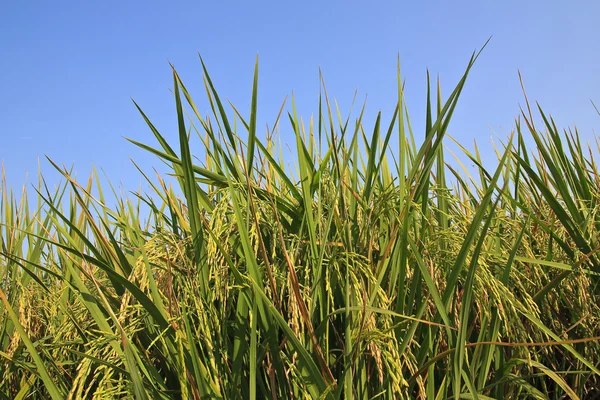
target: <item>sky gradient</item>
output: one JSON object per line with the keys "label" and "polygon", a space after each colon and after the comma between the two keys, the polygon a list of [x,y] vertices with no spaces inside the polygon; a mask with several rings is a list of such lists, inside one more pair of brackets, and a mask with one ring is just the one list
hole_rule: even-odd
{"label": "sky gradient", "polygon": [[[347,112],[356,89],[360,106],[367,95],[368,129],[379,109],[383,111],[383,121],[389,121],[397,99],[396,62],[399,53],[409,109],[417,134],[421,136],[425,109],[426,70],[441,78],[443,93],[447,95],[459,79],[472,53],[493,36],[473,70],[448,132],[468,146],[476,139],[484,154],[491,154],[490,136],[502,138],[509,132],[523,102],[517,71],[521,70],[530,100],[539,101],[545,111],[553,115],[561,128],[576,124],[582,136],[590,141],[600,120],[590,101],[600,105],[599,49],[600,27],[596,21],[600,13],[599,1],[564,2],[528,1],[474,2],[454,1],[400,2],[263,2],[58,1],[29,3],[4,1],[0,5],[0,34],[3,56],[0,65],[0,159],[4,162],[8,182],[16,188],[27,180],[34,183],[38,164],[51,183],[58,181],[44,155],[61,164],[74,165],[79,179],[88,175],[92,164],[104,170],[113,183],[135,191],[143,181],[129,159],[134,159],[144,170],[162,165],[157,159],[125,141],[124,136],[154,145],[154,138],[130,100],[135,99],[175,148],[177,133],[169,62],[173,63],[205,114],[209,112],[203,89],[198,54],[202,55],[220,95],[232,101],[244,114],[248,114],[255,57],[259,55],[259,128],[273,123],[283,99],[293,93],[305,121],[316,111],[319,91],[319,67],[323,71],[329,95],[336,98],[343,112]],[[290,135],[289,124],[283,124],[280,135]]]}

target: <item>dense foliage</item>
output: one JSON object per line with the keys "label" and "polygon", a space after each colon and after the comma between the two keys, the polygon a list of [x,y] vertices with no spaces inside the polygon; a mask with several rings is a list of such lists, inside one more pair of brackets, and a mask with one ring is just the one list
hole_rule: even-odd
{"label": "dense foliage", "polygon": [[[448,164],[447,128],[474,60],[473,56],[460,82],[444,102],[440,90],[428,94],[426,133],[418,146],[410,124],[398,71],[398,104],[388,123],[378,114],[373,128],[363,127],[363,111],[356,119],[344,118],[322,90],[315,120],[305,124],[293,106],[262,139],[257,134],[257,76],[255,69],[250,116],[224,105],[202,63],[211,115],[202,116],[175,70],[173,74],[180,144],[177,152],[141,112],[160,146],[136,144],[169,164],[180,189],[174,190],[168,180],[142,172],[152,193],[119,197],[110,208],[95,172],[86,183],[77,183],[68,171],[53,164],[65,177],[64,184],[51,191],[40,177],[35,204],[23,193],[19,202],[4,183],[1,189],[0,246],[0,397],[9,399],[116,398],[157,399],[251,398],[439,399],[596,398],[600,384],[600,255],[600,180],[592,148],[583,146],[576,131],[561,132],[540,108],[538,119],[527,106],[516,121],[514,132],[497,150],[497,169],[486,171],[477,152],[459,146],[463,154]],[[276,129],[296,141],[295,168],[283,160],[286,151],[275,137]],[[205,150],[202,161],[194,160],[189,147],[190,136],[199,137]],[[474,170],[464,167],[461,160],[474,165]]]}

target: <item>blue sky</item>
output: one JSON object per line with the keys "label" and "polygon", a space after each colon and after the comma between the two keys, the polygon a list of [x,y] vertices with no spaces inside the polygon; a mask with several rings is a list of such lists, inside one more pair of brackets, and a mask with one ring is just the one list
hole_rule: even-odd
{"label": "blue sky", "polygon": [[[260,57],[259,96],[259,126],[271,125],[284,98],[294,92],[301,113],[306,119],[317,110],[319,66],[323,70],[329,94],[336,98],[345,113],[356,89],[360,103],[368,94],[367,113],[373,118],[380,109],[388,122],[396,101],[396,57],[400,54],[409,108],[418,134],[424,118],[426,69],[441,77],[443,92],[448,94],[460,76],[472,52],[493,36],[472,72],[449,132],[468,146],[475,139],[484,153],[491,154],[490,136],[504,137],[511,129],[523,100],[516,70],[521,70],[530,100],[538,100],[562,127],[577,125],[583,137],[591,139],[600,121],[589,100],[600,105],[599,1],[497,1],[355,2],[349,1],[293,2],[105,1],[5,2],[0,3],[0,40],[3,57],[0,66],[0,159],[4,162],[9,183],[16,187],[28,180],[35,181],[38,159],[52,184],[56,178],[44,154],[61,164],[74,165],[80,179],[88,174],[92,164],[104,170],[112,181],[134,191],[142,181],[130,161],[131,157],[146,170],[161,163],[124,140],[124,136],[152,144],[156,143],[130,100],[134,97],[165,136],[175,143],[176,129],[169,62],[173,63],[196,98],[203,114],[210,111],[204,97],[198,53],[203,56],[219,93],[245,112],[249,109],[253,66],[256,54]],[[286,123],[280,131],[285,140],[290,131]]]}

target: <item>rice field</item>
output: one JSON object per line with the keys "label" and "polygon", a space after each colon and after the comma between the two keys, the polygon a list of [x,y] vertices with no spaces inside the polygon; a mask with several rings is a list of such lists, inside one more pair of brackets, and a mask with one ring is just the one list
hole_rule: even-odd
{"label": "rice field", "polygon": [[[258,133],[258,61],[255,69],[250,112],[230,106],[218,93],[203,62],[202,67],[209,110],[198,109],[180,76],[173,69],[173,91],[178,123],[179,143],[169,143],[139,106],[140,115],[148,124],[149,139],[144,143],[133,141],[132,151],[148,151],[170,166],[172,173],[163,176],[139,169],[149,192],[120,195],[95,174],[80,182],[51,159],[46,165],[61,172],[64,183],[51,189],[40,175],[35,194],[14,193],[3,180],[0,199],[0,398],[5,399],[447,399],[600,399],[600,178],[594,158],[600,143],[584,144],[576,130],[558,128],[550,116],[527,102],[510,135],[494,148],[497,159],[494,169],[485,169],[478,148],[471,151],[456,142],[456,156],[447,149],[454,141],[446,132],[477,54],[473,55],[455,88],[446,98],[435,84],[428,86],[425,134],[413,132],[398,68],[398,98],[394,114],[384,118],[380,113],[368,127],[363,121],[364,109],[349,118],[333,105],[323,85],[313,120],[301,119],[293,103],[284,105],[268,133]],[[295,142],[292,167],[277,130]],[[197,159],[190,151],[190,140],[201,141],[204,151]]]}

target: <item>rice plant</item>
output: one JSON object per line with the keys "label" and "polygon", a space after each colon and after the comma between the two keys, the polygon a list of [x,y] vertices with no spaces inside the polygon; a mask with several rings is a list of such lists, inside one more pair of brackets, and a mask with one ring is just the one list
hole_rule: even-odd
{"label": "rice plant", "polygon": [[[576,130],[559,131],[551,117],[538,108],[535,118],[528,102],[512,133],[496,150],[498,159],[495,171],[483,167],[479,152],[460,146],[455,162],[450,162],[448,126],[478,52],[473,55],[455,88],[446,99],[439,88],[428,84],[424,135],[412,130],[398,67],[398,100],[392,117],[378,114],[372,127],[363,123],[364,108],[355,116],[345,116],[331,102],[323,84],[315,119],[302,120],[293,104],[283,105],[272,129],[261,135],[257,129],[258,61],[255,68],[249,112],[226,106],[201,59],[209,110],[199,110],[175,68],[173,89],[180,143],[170,144],[136,103],[157,144],[130,141],[169,165],[173,173],[163,177],[140,170],[150,192],[120,196],[110,187],[114,199],[107,198],[96,171],[84,182],[78,182],[70,171],[49,159],[48,165],[63,173],[63,183],[51,190],[41,175],[31,202],[27,190],[16,196],[2,179],[0,207],[0,397],[8,399],[84,398],[187,399],[221,398],[420,399],[591,399],[600,394],[600,307],[598,286],[600,270],[600,180],[594,154],[599,148],[583,144]],[[292,168],[277,131],[296,141]],[[190,140],[199,140],[204,150],[198,159],[190,152]],[[476,166],[474,171],[463,166],[466,161]]]}

